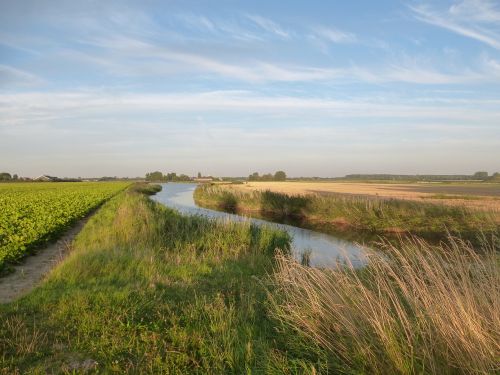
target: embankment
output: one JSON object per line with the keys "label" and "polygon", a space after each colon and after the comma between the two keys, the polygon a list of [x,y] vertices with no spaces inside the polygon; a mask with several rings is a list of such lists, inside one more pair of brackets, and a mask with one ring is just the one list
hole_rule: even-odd
{"label": "embankment", "polygon": [[498,213],[474,210],[468,208],[405,200],[387,199],[336,194],[320,194],[292,195],[268,191],[252,191],[248,192],[233,188],[229,185],[200,185],[196,190],[194,196],[196,203],[200,206],[224,211],[244,213],[251,216],[264,217],[279,221],[293,220],[295,225],[333,234],[361,239],[374,240],[381,236],[394,239],[406,235],[415,235],[431,241],[446,240],[450,234],[479,244],[484,236],[489,237],[494,234],[498,234],[500,229],[500,220]]}

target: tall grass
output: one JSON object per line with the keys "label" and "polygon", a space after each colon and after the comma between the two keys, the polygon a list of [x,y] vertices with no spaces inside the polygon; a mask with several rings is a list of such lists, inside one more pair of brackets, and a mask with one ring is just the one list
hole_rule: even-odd
{"label": "tall grass", "polygon": [[295,196],[268,191],[265,191],[260,194],[260,201],[261,211],[265,213],[268,212],[279,216],[288,217],[292,216],[299,217],[303,216],[304,211],[310,203],[310,198],[305,196]]}
{"label": "tall grass", "polygon": [[480,255],[467,242],[451,238],[448,246],[437,247],[418,239],[395,246],[385,243],[389,251],[371,254],[369,265],[360,271],[347,264],[334,269],[318,269],[305,266],[287,256],[279,256],[274,279],[277,286],[275,305],[276,315],[284,322],[319,345],[344,363],[343,371],[350,373],[389,374],[492,374],[500,371],[500,265],[498,255],[500,245],[497,237],[488,242],[483,242]]}
{"label": "tall grass", "polygon": [[290,195],[268,191],[255,191],[247,192],[226,186],[214,186],[204,185],[197,188],[194,195],[196,202],[202,206],[224,210],[224,205],[219,204],[227,196],[231,197],[232,207],[238,207],[236,211],[266,216],[300,218],[302,225],[321,231],[345,232],[372,235],[389,235],[414,234],[429,240],[445,240],[449,233],[469,240],[477,244],[479,233],[496,233],[500,228],[500,218],[498,213],[481,211],[462,207],[404,200],[334,194]]}

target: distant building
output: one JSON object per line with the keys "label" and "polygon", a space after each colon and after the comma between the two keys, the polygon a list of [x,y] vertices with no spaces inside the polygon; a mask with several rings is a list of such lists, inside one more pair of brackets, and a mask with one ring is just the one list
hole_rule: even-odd
{"label": "distant building", "polygon": [[49,182],[57,181],[61,180],[57,177],[46,175],[42,175],[34,179],[36,181],[40,181]]}
{"label": "distant building", "polygon": [[193,178],[193,181],[196,182],[210,182],[214,180],[212,177],[202,177],[200,178]]}

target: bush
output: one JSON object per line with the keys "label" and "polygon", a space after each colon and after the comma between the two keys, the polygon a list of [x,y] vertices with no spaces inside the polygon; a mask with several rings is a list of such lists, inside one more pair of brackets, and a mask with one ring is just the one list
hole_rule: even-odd
{"label": "bush", "polygon": [[231,192],[227,191],[223,191],[220,197],[219,198],[219,207],[226,212],[235,213],[237,212],[237,209],[238,201],[235,195]]}
{"label": "bush", "polygon": [[267,190],[261,194],[261,211],[265,213],[270,213],[285,217],[290,216],[294,216],[299,217],[303,216],[303,210],[308,206],[310,199],[304,196],[293,196],[281,193],[277,193]]}

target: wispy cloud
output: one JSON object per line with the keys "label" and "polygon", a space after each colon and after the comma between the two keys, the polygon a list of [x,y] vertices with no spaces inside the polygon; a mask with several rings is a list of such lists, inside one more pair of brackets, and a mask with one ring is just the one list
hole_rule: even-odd
{"label": "wispy cloud", "polygon": [[102,116],[120,116],[126,118],[131,114],[140,114],[146,118],[170,114],[191,112],[194,108],[199,113],[224,111],[227,116],[233,113],[239,116],[243,113],[278,115],[286,114],[302,123],[307,118],[314,116],[333,118],[368,118],[372,120],[379,119],[403,119],[407,122],[426,122],[430,119],[448,121],[472,121],[472,125],[479,123],[483,125],[499,123],[500,119],[499,100],[474,101],[468,105],[461,100],[450,100],[433,103],[414,100],[399,103],[389,100],[342,100],[323,98],[308,98],[284,96],[270,96],[244,91],[218,91],[191,93],[182,92],[166,94],[130,94],[92,90],[43,93],[33,92],[10,94],[0,94],[0,106],[3,110],[0,114],[0,129],[6,129],[12,125],[23,125],[37,126],[41,124],[50,124],[55,121],[102,119]]}
{"label": "wispy cloud", "polygon": [[10,88],[15,87],[34,86],[43,83],[43,79],[42,79],[36,75],[26,71],[15,68],[11,66],[5,65],[0,65],[0,87],[8,87]]}
{"label": "wispy cloud", "polygon": [[181,14],[176,16],[185,24],[199,31],[208,31],[212,32],[217,29],[215,23],[207,17],[205,16],[190,14]]}
{"label": "wispy cloud", "polygon": [[353,43],[357,41],[357,38],[355,34],[350,32],[344,31],[329,27],[317,27],[312,30],[316,36],[322,39],[332,43]]}
{"label": "wispy cloud", "polygon": [[486,0],[464,0],[444,10],[439,11],[432,8],[428,5],[410,6],[415,18],[423,22],[437,26],[486,44],[496,49],[500,49],[500,12],[494,4]]}
{"label": "wispy cloud", "polygon": [[273,21],[267,18],[263,17],[259,15],[247,14],[245,17],[261,28],[269,32],[277,35],[284,38],[289,38],[289,32],[285,31],[280,25]]}
{"label": "wispy cloud", "polygon": [[495,23],[500,22],[500,11],[499,7],[498,2],[494,2],[487,0],[464,0],[452,5],[450,8],[450,14],[464,19],[473,20],[478,22]]}
{"label": "wispy cloud", "polygon": [[[86,40],[86,43],[101,48],[105,51],[113,51],[111,60],[108,65],[115,72],[122,72],[133,73],[132,69],[136,65],[136,71],[142,74],[163,74],[168,75],[177,74],[204,75],[208,74],[253,83],[280,82],[334,82],[338,83],[353,82],[378,83],[387,82],[399,82],[435,85],[445,84],[478,83],[500,79],[497,74],[492,74],[485,62],[481,69],[472,70],[466,68],[452,72],[437,69],[427,62],[423,62],[416,58],[400,58],[398,63],[386,62],[380,66],[365,67],[353,64],[349,66],[337,67],[332,66],[328,67],[305,65],[295,65],[255,59],[246,59],[236,55],[230,58],[222,59],[207,52],[198,53],[188,50],[164,46],[151,41],[117,35],[109,36],[105,38],[94,38]],[[105,59],[100,57],[91,58],[87,56],[86,61],[105,66]],[[135,60],[136,55],[141,57],[140,61]],[[163,63],[155,65],[152,61]],[[123,68],[119,68],[120,64],[124,64]]]}

